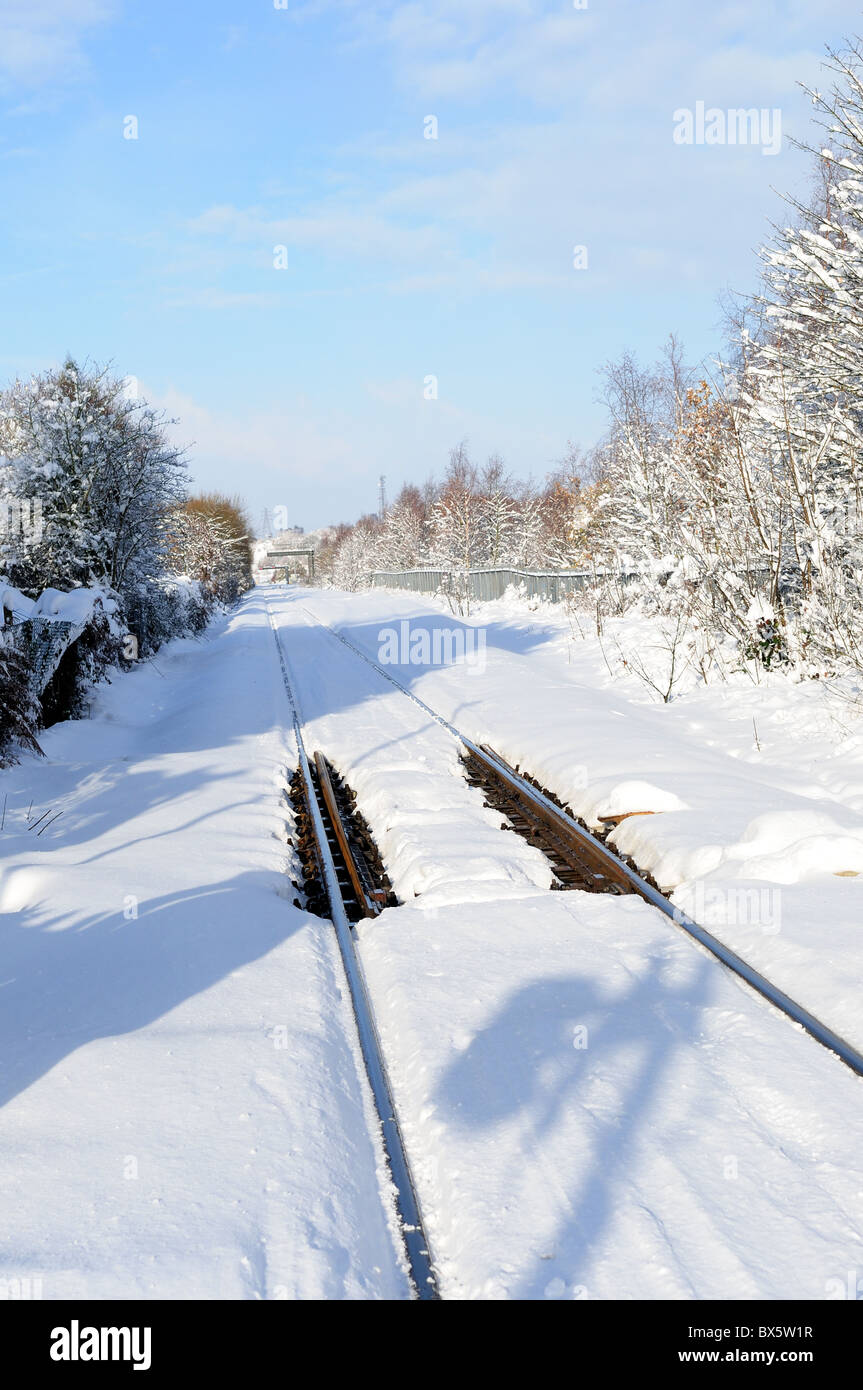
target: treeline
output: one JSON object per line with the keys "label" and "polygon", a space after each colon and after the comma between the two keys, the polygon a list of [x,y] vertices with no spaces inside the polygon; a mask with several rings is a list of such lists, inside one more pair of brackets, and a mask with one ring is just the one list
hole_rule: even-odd
{"label": "treeline", "polygon": [[[240,502],[214,494],[190,498],[186,457],[168,441],[166,418],[129,393],[125,383],[107,371],[68,360],[59,368],[11,385],[0,394],[0,596],[10,609],[0,608],[0,756],[17,741],[34,742],[36,728],[49,706],[52,718],[78,714],[86,689],[110,667],[128,665],[132,656],[147,656],[170,638],[200,632],[217,604],[231,602],[251,584],[251,538]],[[52,692],[41,702],[27,660],[28,644],[21,641],[14,606],[25,608],[47,590],[87,592],[87,627],[65,664],[62,701]],[[59,599],[50,611],[61,612]]]}
{"label": "treeline", "polygon": [[338,525],[317,551],[316,565],[337,586],[353,590],[364,585],[371,570],[439,566],[453,573],[453,593],[462,593],[464,573],[473,568],[489,566],[532,567],[543,564],[558,568],[577,563],[582,554],[578,530],[584,486],[584,464],[574,451],[541,488],[513,479],[500,459],[494,456],[481,468],[471,461],[466,442],[453,449],[443,481],[430,480],[421,488],[406,484],[383,517],[371,513],[352,525]]}
{"label": "treeline", "polygon": [[[574,450],[541,488],[513,484],[498,459],[478,471],[459,448],[442,483],[404,490],[383,520],[372,517],[339,529],[324,559],[334,583],[355,588],[370,569],[408,566],[547,565],[588,568],[594,577],[589,596],[598,616],[638,603],[685,623],[700,645],[698,660],[705,673],[724,650],[768,666],[783,662],[814,674],[863,669],[863,107],[863,51],[856,40],[828,60],[834,83],[830,94],[810,93],[822,132],[812,152],[814,193],[807,204],[788,199],[792,217],[761,251],[762,286],[757,296],[731,302],[729,348],[708,368],[690,369],[672,336],[657,366],[645,367],[627,354],[602,372],[609,421],[607,435],[587,457]],[[622,573],[637,574],[636,582],[620,583]]]}

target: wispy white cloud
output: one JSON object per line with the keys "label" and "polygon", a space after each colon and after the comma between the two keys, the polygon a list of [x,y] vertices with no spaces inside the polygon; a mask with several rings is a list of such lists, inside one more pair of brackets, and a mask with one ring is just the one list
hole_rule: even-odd
{"label": "wispy white cloud", "polygon": [[[682,150],[672,142],[673,110],[702,98],[708,105],[781,107],[784,133],[805,136],[811,109],[796,83],[817,80],[822,55],[812,46],[812,13],[804,3],[767,0],[757,14],[733,2],[710,10],[682,11],[680,0],[626,0],[581,10],[546,0],[377,0],[317,0],[294,15],[335,17],[344,43],[374,46],[383,54],[399,87],[439,117],[439,140],[423,140],[419,115],[412,136],[374,130],[330,151],[327,195],[318,200],[299,190],[268,188],[261,207],[212,206],[190,224],[191,236],[265,255],[275,243],[320,254],[332,266],[343,262],[346,284],[351,266],[386,265],[390,270],[382,287],[401,294],[451,289],[601,292],[611,283],[672,283],[706,273],[725,256],[723,278],[746,258],[752,266],[751,207],[770,209],[770,186],[799,187],[803,159],[789,148],[768,170],[759,150],[736,148]],[[572,268],[573,246],[589,247],[590,275],[579,278]],[[833,15],[848,14],[848,0],[824,0]],[[497,121],[488,113],[499,99],[506,114]],[[692,234],[694,208],[699,208],[699,239]]]}
{"label": "wispy white cloud", "polygon": [[[629,126],[626,113],[587,141],[577,120],[565,115],[554,121],[526,122],[459,135],[457,151],[442,149],[429,159],[422,148],[381,167],[371,151],[364,163],[354,154],[354,181],[341,192],[304,206],[298,197],[296,215],[278,217],[267,207],[212,206],[187,224],[191,241],[260,268],[269,264],[275,244],[288,247],[292,290],[304,285],[310,252],[326,261],[331,285],[359,288],[358,271],[381,271],[372,288],[403,294],[461,290],[494,293],[514,290],[602,294],[610,285],[675,283],[708,270],[720,244],[751,258],[750,200],[770,197],[761,153],[750,148],[683,150],[672,141],[672,106],[649,128]],[[590,272],[577,271],[572,264],[575,246],[587,246]],[[692,236],[693,208],[701,208],[699,238]],[[797,164],[777,182],[790,182]]]}
{"label": "wispy white cloud", "polygon": [[[472,102],[498,96],[527,98],[541,108],[620,107],[686,82],[734,81],[755,105],[785,91],[820,56],[812,51],[813,8],[807,0],[763,0],[757,8],[737,3],[681,10],[680,0],[620,0],[614,4],[590,4],[583,9],[554,0],[396,0],[368,4],[353,0],[319,0],[314,11],[329,10],[341,18],[345,42],[377,46],[388,58],[394,79],[407,91],[431,100]],[[819,0],[818,18],[824,30],[847,21],[850,30],[859,25],[859,7],[850,0]]]}
{"label": "wispy white cloud", "polygon": [[66,80],[80,76],[87,67],[83,44],[85,36],[91,29],[112,19],[116,12],[113,0],[3,0],[0,4],[0,84],[8,90],[21,87],[33,90],[58,79]]}

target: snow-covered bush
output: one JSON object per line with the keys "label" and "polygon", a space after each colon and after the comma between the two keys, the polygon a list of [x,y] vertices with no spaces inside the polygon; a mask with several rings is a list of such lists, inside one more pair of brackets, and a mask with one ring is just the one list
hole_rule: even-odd
{"label": "snow-covered bush", "polygon": [[124,656],[124,634],[121,626],[100,601],[90,609],[82,632],[66,650],[41,695],[40,701],[42,722],[49,725],[62,719],[75,719],[85,717],[89,710],[89,703],[94,686],[106,678],[112,668],[128,665]]}
{"label": "snow-covered bush", "polygon": [[126,600],[126,615],[130,630],[136,635],[139,656],[145,657],[152,654],[164,643],[175,637],[191,637],[203,631],[212,614],[215,600],[203,587],[200,582],[187,575],[167,575],[140,582]]}

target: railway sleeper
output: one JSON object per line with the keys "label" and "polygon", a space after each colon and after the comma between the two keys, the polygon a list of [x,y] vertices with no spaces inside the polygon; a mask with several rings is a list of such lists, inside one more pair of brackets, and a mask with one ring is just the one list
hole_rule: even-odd
{"label": "railway sleeper", "polygon": [[[318,751],[309,763],[316,803],[322,819],[327,843],[333,858],[340,895],[348,920],[355,923],[365,916],[375,915],[386,907],[398,904],[369,827],[356,808],[356,794]],[[305,783],[298,766],[290,780],[290,798],[295,814],[297,830],[295,844],[301,863],[302,885],[294,883],[303,895],[305,909],[317,916],[330,917],[332,913],[310,811],[307,804]]]}
{"label": "railway sleeper", "polygon": [[484,805],[505,817],[508,823],[506,827],[543,852],[551,865],[555,877],[552,887],[558,891],[576,890],[623,895],[634,891],[623,876],[608,865],[599,851],[594,851],[567,827],[566,818],[575,819],[559,800],[534,779],[514,768],[509,770],[548,797],[561,811],[560,821],[550,813],[535,809],[527,795],[523,797],[503,778],[496,774],[493,766],[467,750],[462,756],[467,782],[484,792]]}

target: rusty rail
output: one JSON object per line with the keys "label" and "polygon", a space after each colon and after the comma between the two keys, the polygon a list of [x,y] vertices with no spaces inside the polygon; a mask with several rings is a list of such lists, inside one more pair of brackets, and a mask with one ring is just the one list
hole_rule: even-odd
{"label": "rusty rail", "polygon": [[371,883],[364,864],[355,851],[346,831],[331,779],[328,765],[322,753],[319,749],[313,756],[319,787],[334,834],[360,909],[365,917],[377,916],[387,904],[387,891]]}

